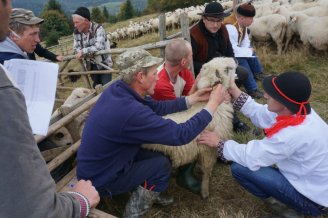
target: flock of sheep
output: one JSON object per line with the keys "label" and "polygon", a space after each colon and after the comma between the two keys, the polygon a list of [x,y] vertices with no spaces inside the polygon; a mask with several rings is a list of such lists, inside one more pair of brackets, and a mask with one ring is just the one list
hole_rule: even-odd
{"label": "flock of sheep", "polygon": [[[250,27],[250,35],[253,41],[274,41],[277,46],[277,51],[279,55],[286,50],[291,40],[294,36],[298,36],[304,45],[309,45],[318,50],[327,50],[328,46],[328,0],[254,0],[253,3],[257,11],[253,24]],[[152,32],[158,31],[159,23],[159,18],[153,18],[147,21],[137,22],[131,21],[129,26],[120,28],[108,33],[108,38],[112,41],[118,41],[124,39],[133,39]],[[167,29],[177,28],[179,25],[179,18],[181,13],[187,13],[190,24],[197,22],[201,18],[198,14],[204,10],[204,5],[199,5],[173,11],[165,13]],[[226,10],[232,8],[233,2],[231,1],[220,2]]]}

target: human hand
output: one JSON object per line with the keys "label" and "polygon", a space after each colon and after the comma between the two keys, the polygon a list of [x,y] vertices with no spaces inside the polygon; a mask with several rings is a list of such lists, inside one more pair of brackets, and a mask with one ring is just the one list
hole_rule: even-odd
{"label": "human hand", "polygon": [[240,96],[241,92],[241,91],[236,84],[234,79],[233,78],[230,82],[229,88],[227,89],[229,93],[230,93],[233,98],[233,99],[237,99]]}
{"label": "human hand", "polygon": [[75,185],[73,190],[72,191],[78,192],[85,196],[88,200],[91,208],[95,208],[99,202],[100,201],[100,197],[99,194],[95,188],[92,184],[90,180],[79,180]]}
{"label": "human hand", "polygon": [[202,144],[206,145],[210,147],[214,147],[214,148],[218,147],[218,146],[220,139],[219,137],[215,132],[211,131],[205,130],[198,136],[197,141],[198,144]]}
{"label": "human hand", "polygon": [[62,62],[64,60],[64,56],[60,55],[56,56],[57,61],[58,61]]}
{"label": "human hand", "polygon": [[210,94],[209,100],[206,106],[208,110],[209,110],[214,114],[217,108],[225,99],[226,93],[226,89],[220,84],[216,86]]}
{"label": "human hand", "polygon": [[198,90],[192,94],[188,96],[187,96],[189,104],[192,105],[198,102],[205,101],[207,101],[209,99],[210,93],[212,89],[210,88],[203,88]]}
{"label": "human hand", "polygon": [[80,51],[75,55],[76,59],[80,60],[82,57],[83,56],[82,51]]}

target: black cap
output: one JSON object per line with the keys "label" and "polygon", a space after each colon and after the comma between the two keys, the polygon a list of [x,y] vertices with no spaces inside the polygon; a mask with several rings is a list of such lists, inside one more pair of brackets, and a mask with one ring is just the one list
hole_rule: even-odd
{"label": "black cap", "polygon": [[[267,94],[288,108],[292,112],[296,114],[300,108],[300,104],[305,102],[306,113],[309,114],[311,111],[310,103],[306,103],[309,99],[311,94],[311,85],[309,79],[303,74],[299,72],[289,71],[291,72],[286,72],[281,74],[277,76],[270,76],[265,78],[262,83],[264,89]],[[279,88],[280,92],[277,90]]]}
{"label": "black cap", "polygon": [[209,2],[211,3],[207,4],[203,13],[198,13],[198,15],[201,15],[207,17],[222,18],[226,17],[230,15],[230,13],[226,13],[224,10],[224,9],[220,3],[216,2]]}
{"label": "black cap", "polygon": [[84,18],[88,19],[90,22],[90,12],[88,8],[84,7],[79,7],[73,14],[79,15],[83,17]]}
{"label": "black cap", "polygon": [[256,13],[255,7],[249,3],[245,3],[247,4],[242,4],[238,6],[236,12],[237,10],[237,13],[243,16],[248,17],[254,17]]}

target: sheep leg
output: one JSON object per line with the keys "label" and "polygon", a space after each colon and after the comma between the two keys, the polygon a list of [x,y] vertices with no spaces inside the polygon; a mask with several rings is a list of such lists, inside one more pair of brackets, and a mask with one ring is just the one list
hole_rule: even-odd
{"label": "sheep leg", "polygon": [[213,168],[216,162],[216,149],[210,148],[204,145],[200,145],[198,146],[203,146],[202,152],[200,152],[199,159],[198,159],[200,167],[202,172],[201,191],[201,196],[203,199],[207,199],[209,196],[209,179],[211,175]]}

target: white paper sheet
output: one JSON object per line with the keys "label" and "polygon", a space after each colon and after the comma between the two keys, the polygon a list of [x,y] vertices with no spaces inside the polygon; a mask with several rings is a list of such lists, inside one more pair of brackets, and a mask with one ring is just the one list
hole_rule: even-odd
{"label": "white paper sheet", "polygon": [[4,62],[4,66],[8,71],[9,77],[17,84],[15,84],[22,92],[25,97],[27,107],[27,111],[29,118],[30,123],[34,134],[45,135],[47,134],[49,124],[54,104],[57,82],[58,71],[59,69],[58,64],[38,61],[21,59],[13,59]]}

